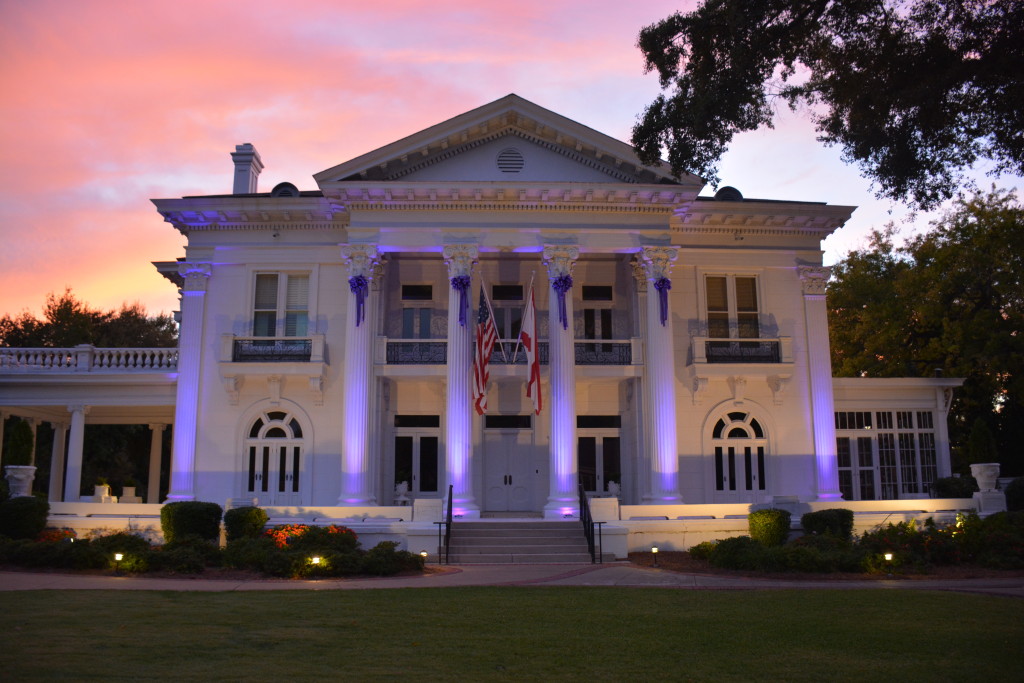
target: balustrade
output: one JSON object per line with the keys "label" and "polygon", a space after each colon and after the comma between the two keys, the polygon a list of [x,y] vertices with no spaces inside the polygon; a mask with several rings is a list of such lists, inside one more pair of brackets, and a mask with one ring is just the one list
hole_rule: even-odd
{"label": "balustrade", "polygon": [[0,372],[37,373],[96,372],[137,372],[172,371],[177,368],[178,350],[174,348],[97,348],[90,345],[81,345],[71,348],[0,348]]}

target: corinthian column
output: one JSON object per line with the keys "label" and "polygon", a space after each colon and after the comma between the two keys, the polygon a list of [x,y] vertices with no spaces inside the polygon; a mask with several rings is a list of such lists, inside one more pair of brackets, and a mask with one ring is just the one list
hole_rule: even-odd
{"label": "corinthian column", "polygon": [[798,272],[802,285],[804,301],[806,340],[810,386],[810,404],[816,463],[817,483],[817,500],[822,501],[841,500],[838,479],[833,390],[825,290],[830,273],[830,268],[815,266],[800,266]]}
{"label": "corinthian column", "polygon": [[[171,462],[170,487],[167,502],[195,500],[195,457],[202,357],[201,357],[206,293],[211,272],[211,264],[186,262],[179,265],[179,272],[184,278],[181,302],[181,319],[178,348],[178,377],[174,424],[175,436]],[[74,432],[74,422],[72,422],[72,440]],[[72,483],[69,470],[68,483]]]}
{"label": "corinthian column", "polygon": [[370,245],[353,245],[342,246],[342,252],[349,269],[349,298],[346,325],[346,341],[344,353],[344,401],[341,488],[338,505],[343,506],[375,505],[376,499],[373,491],[368,444],[371,360],[371,343],[373,331],[366,317],[370,304],[371,281],[379,264],[377,247]]}
{"label": "corinthian column", "polygon": [[675,366],[673,348],[672,319],[669,298],[671,283],[669,276],[671,265],[677,258],[678,250],[673,247],[645,247],[639,254],[649,284],[646,317],[646,364],[650,387],[651,439],[650,447],[651,475],[649,503],[681,503],[678,473],[678,455],[675,388]]}
{"label": "corinthian column", "polygon": [[575,360],[572,293],[572,271],[579,254],[578,246],[544,246],[543,256],[552,288],[548,313],[549,317],[550,417],[550,465],[549,498],[545,508],[546,516],[559,517],[574,513],[578,508],[578,470],[576,446],[575,403]]}
{"label": "corinthian column", "polygon": [[447,340],[446,460],[447,480],[452,486],[453,507],[463,513],[478,509],[472,492],[471,462],[472,446],[471,399],[471,320],[469,294],[472,267],[479,255],[475,245],[450,245],[445,247],[443,253],[448,269],[450,283],[448,305]]}

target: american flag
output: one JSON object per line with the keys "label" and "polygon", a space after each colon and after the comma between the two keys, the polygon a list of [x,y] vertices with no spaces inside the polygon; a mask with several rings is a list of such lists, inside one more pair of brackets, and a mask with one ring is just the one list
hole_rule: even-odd
{"label": "american flag", "polygon": [[528,378],[526,394],[532,399],[535,414],[540,415],[542,405],[540,381],[540,365],[537,344],[537,324],[533,285],[531,281],[526,307],[523,318],[520,340],[527,354]]}
{"label": "american flag", "polygon": [[472,371],[473,377],[473,405],[478,415],[485,415],[487,408],[487,386],[489,379],[488,365],[493,349],[498,337],[498,332],[490,311],[490,307],[486,298],[485,288],[482,284],[480,293],[478,317],[476,329],[476,348]]}

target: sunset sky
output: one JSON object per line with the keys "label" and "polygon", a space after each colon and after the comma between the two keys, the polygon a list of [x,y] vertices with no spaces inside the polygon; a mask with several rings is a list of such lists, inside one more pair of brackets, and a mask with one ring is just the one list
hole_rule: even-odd
{"label": "sunset sky", "polygon": [[[625,142],[642,108],[658,94],[657,77],[644,72],[635,37],[641,28],[693,3],[688,0],[520,0],[516,2],[299,0],[291,2],[105,0],[0,0],[0,313],[39,312],[47,294],[70,287],[79,298],[103,310],[138,300],[153,314],[177,308],[176,289],[156,273],[150,262],[183,256],[184,239],[159,216],[148,199],[231,192],[233,145],[251,141],[267,166],[260,178],[261,191],[288,180],[302,189],[316,189],[311,175],[511,92]],[[860,206],[849,224],[824,243],[827,264],[862,244],[869,229],[908,218],[906,207],[877,199],[855,168],[841,164],[839,150],[822,148],[805,119],[784,110],[776,128],[737,138],[722,167],[722,179],[748,197],[809,200]],[[928,217],[919,215],[905,230],[925,228]],[[1012,189],[1020,180],[1009,177],[998,184]]]}

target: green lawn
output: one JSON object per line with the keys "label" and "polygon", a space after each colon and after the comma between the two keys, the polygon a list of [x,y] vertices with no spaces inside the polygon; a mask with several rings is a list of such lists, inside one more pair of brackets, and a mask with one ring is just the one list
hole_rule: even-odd
{"label": "green lawn", "polygon": [[2,593],[0,615],[0,678],[7,680],[87,679],[284,681],[289,680],[626,680],[921,681],[1018,680],[1024,667],[1024,604],[1019,599],[904,590],[764,591],[721,592],[623,588],[473,587],[469,588],[209,593],[110,591],[39,591]]}

